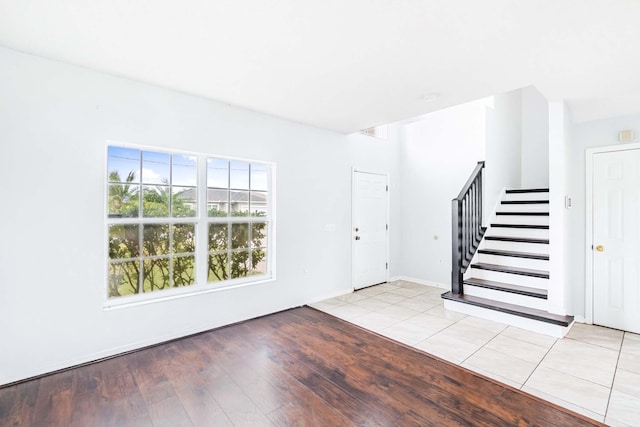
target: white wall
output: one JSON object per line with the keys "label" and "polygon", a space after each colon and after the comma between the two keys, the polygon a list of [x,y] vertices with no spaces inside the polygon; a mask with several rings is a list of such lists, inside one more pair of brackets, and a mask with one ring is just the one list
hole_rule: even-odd
{"label": "white wall", "polygon": [[618,132],[622,130],[634,130],[637,136],[635,142],[637,142],[640,135],[640,114],[574,124],[572,128],[572,141],[567,157],[565,166],[568,175],[567,186],[567,192],[572,199],[572,208],[567,211],[568,219],[567,223],[568,238],[566,256],[566,261],[571,271],[571,286],[573,295],[571,311],[578,316],[585,317],[585,294],[586,290],[585,273],[586,264],[585,251],[587,242],[586,227],[586,162],[585,153],[587,148],[600,147],[620,144],[617,140]]}
{"label": "white wall", "polygon": [[[2,329],[0,359],[0,385],[9,382],[157,342],[296,306],[350,289],[350,214],[351,166],[389,171],[394,182],[398,146],[393,140],[383,142],[342,135],[235,108],[223,104],[0,48],[0,168],[2,209],[0,257],[0,322]],[[111,140],[275,162],[277,166],[277,280],[270,283],[181,298],[134,307],[104,311],[106,254],[104,200],[105,140]],[[399,239],[393,235],[393,221],[391,241],[397,249]],[[335,232],[326,231],[326,224],[335,224]],[[302,277],[305,269],[312,271],[309,278]],[[391,218],[398,219],[398,205]]]}
{"label": "white wall", "polygon": [[568,151],[571,144],[571,121],[568,110],[564,102],[560,101],[549,102],[549,177],[550,183],[549,202],[549,238],[550,242],[549,249],[550,260],[549,265],[550,278],[548,288],[548,311],[557,314],[575,314],[571,307],[573,288],[571,284],[574,280],[573,269],[567,264],[568,248],[570,237],[568,232],[569,218],[565,205],[565,196],[568,195],[567,180],[568,175],[567,166],[570,162]]}
{"label": "white wall", "polygon": [[526,188],[547,188],[549,184],[549,114],[548,101],[534,86],[521,89],[522,103],[521,170],[521,187]]}
{"label": "white wall", "polygon": [[372,172],[389,172],[389,185],[390,189],[389,196],[390,209],[389,226],[389,279],[403,275],[401,270],[403,255],[402,235],[403,215],[401,203],[403,186],[400,174],[400,151],[402,132],[402,126],[398,124],[389,124],[387,139],[382,139],[365,135],[358,133],[349,135],[347,147],[352,164],[355,168]]}
{"label": "white wall", "polygon": [[456,197],[475,167],[478,161],[484,160],[485,123],[487,106],[490,100],[484,99],[428,114],[422,120],[405,126],[400,155],[402,194],[401,206],[402,224],[402,259],[399,265],[403,275],[449,287],[451,280],[451,200]]}
{"label": "white wall", "polygon": [[486,139],[486,150],[485,201],[485,218],[488,218],[499,199],[503,188],[520,188],[521,172],[521,97],[520,90],[494,96],[494,108],[487,111]]}

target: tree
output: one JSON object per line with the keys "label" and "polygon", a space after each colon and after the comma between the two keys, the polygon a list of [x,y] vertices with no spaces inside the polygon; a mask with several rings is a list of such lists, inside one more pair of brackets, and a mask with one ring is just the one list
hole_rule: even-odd
{"label": "tree", "polygon": [[[125,260],[139,257],[139,226],[134,224],[116,224],[109,227],[109,258],[112,262],[109,265],[109,296],[112,297],[130,294],[134,294],[139,292],[139,282],[138,278],[140,273],[138,260]],[[122,259],[126,261],[117,261]]]}
{"label": "tree", "polygon": [[[170,287],[187,286],[195,283],[195,225],[187,219],[185,223],[115,224],[109,225],[109,296],[113,297],[165,289]],[[265,243],[267,223],[261,222],[224,223],[213,223],[209,225],[208,242],[209,252],[208,261],[209,281],[222,281],[256,274],[259,264],[266,259]],[[193,218],[197,215],[193,198],[194,188],[187,187],[172,194],[172,188],[167,181],[156,185],[142,185],[136,182],[136,173],[132,170],[123,182],[117,171],[111,171],[109,175],[109,217],[134,218],[141,214],[145,218]],[[214,208],[208,211],[209,217],[226,217],[227,213]],[[249,212],[232,212],[233,217],[249,217]]]}
{"label": "tree", "polygon": [[109,184],[109,211],[108,213],[110,217],[137,217],[139,209],[138,194],[139,186],[133,183],[135,179],[135,171],[130,171],[123,183],[117,171],[113,171],[109,173],[109,181],[114,183]]}
{"label": "tree", "polygon": [[[266,223],[260,222],[253,223],[214,223],[209,225],[209,266],[209,280],[218,281],[249,276],[256,273],[258,265],[266,259],[266,250],[260,249],[266,245]],[[249,232],[251,228],[251,242],[249,238]]]}

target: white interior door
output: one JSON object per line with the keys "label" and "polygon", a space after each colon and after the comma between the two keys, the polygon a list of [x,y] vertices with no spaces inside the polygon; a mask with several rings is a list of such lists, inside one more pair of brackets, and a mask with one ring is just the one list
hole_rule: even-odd
{"label": "white interior door", "polygon": [[593,320],[595,324],[640,333],[640,149],[594,153],[593,170],[593,298]]}
{"label": "white interior door", "polygon": [[353,171],[352,249],[352,281],[354,289],[358,289],[387,281],[388,262],[387,258],[388,250],[388,175]]}

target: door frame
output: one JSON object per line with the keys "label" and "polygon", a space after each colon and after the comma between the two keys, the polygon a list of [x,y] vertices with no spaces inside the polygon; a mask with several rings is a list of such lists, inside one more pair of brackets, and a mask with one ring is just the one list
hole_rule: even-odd
{"label": "door frame", "polygon": [[612,152],[636,150],[640,149],[640,143],[627,143],[591,148],[587,148],[585,157],[586,163],[586,198],[585,202],[586,208],[585,212],[586,216],[586,223],[585,234],[586,238],[585,251],[585,265],[586,269],[585,274],[585,321],[589,324],[593,324],[594,301],[593,298],[594,291],[593,272],[593,247],[594,243],[593,216],[593,205],[594,187],[593,183],[594,175],[594,163],[596,154]]}
{"label": "door frame", "polygon": [[389,173],[385,171],[366,169],[352,167],[351,180],[351,225],[349,233],[351,244],[351,260],[350,264],[351,276],[350,288],[355,291],[354,280],[354,271],[353,267],[355,247],[354,242],[354,236],[353,236],[355,224],[355,173],[365,173],[385,176],[386,178],[387,185],[389,189],[386,193],[386,213],[387,223],[389,227],[387,231],[386,248],[386,255],[388,266],[386,273],[386,280],[388,283],[390,275],[389,275],[391,264],[389,254],[390,256],[390,232],[392,228],[390,214],[390,197],[391,189]]}

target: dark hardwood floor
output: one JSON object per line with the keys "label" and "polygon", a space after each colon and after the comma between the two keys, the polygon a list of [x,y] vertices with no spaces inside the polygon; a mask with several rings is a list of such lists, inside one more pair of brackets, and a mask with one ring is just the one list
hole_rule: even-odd
{"label": "dark hardwood floor", "polygon": [[101,362],[0,389],[0,425],[103,426],[260,426],[265,425],[288,426],[436,426],[459,425],[508,426],[521,425],[562,426],[603,425],[504,385],[494,382],[462,368],[402,345],[310,308],[303,307],[218,329]]}

